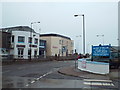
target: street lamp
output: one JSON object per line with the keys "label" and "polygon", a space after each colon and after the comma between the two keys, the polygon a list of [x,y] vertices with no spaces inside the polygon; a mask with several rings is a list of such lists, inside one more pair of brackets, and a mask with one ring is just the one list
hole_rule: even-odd
{"label": "street lamp", "polygon": [[104,44],[104,35],[95,35],[98,37],[103,37],[103,46]]}
{"label": "street lamp", "polygon": [[[77,37],[78,38],[83,36],[81,35],[79,35],[75,37]],[[78,43],[78,46],[75,48],[80,49],[78,47],[79,45]]]}
{"label": "street lamp", "polygon": [[[75,70],[77,66],[77,61],[76,63],[77,59],[75,59]],[[79,45],[79,43],[76,48],[77,50],[77,54],[78,52],[79,47],[78,49]],[[75,37],[79,38],[77,37],[83,37],[81,35],[79,35]]]}
{"label": "street lamp", "polygon": [[79,15],[74,15],[74,17],[81,16],[83,16],[83,54],[85,54],[85,23],[84,14],[77,14]]}
{"label": "street lamp", "polygon": [[31,22],[31,26],[30,37],[30,61],[31,61],[32,49],[31,50],[32,44],[32,31],[33,33],[32,25],[36,23],[41,23],[39,22]]}

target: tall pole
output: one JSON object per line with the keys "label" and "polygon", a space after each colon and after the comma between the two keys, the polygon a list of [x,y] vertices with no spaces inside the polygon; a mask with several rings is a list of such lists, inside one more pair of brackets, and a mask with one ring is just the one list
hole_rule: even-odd
{"label": "tall pole", "polygon": [[83,54],[85,54],[85,25],[84,14],[82,15],[83,17]]}
{"label": "tall pole", "polygon": [[30,60],[31,62],[31,57],[32,49],[31,51],[32,41],[32,24],[34,23],[31,23],[31,27],[30,36]]}
{"label": "tall pole", "polygon": [[[81,45],[77,44],[78,47],[76,47],[77,51],[79,51],[79,46]],[[82,37],[82,35],[77,35],[79,36],[75,36],[78,37]]]}
{"label": "tall pole", "polygon": [[32,36],[33,28],[32,30],[32,25],[35,23],[41,23],[39,22],[31,22],[31,26],[30,37],[30,60],[31,62],[32,51],[32,47],[31,49],[32,45],[32,40],[33,42],[32,38],[33,40]]}
{"label": "tall pole", "polygon": [[74,15],[75,17],[79,16],[83,16],[83,54],[85,54],[85,18],[84,14],[79,14],[81,15]]}

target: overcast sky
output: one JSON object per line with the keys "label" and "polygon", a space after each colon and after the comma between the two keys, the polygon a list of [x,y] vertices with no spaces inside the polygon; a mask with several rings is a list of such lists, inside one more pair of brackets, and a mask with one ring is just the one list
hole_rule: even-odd
{"label": "overcast sky", "polygon": [[[116,2],[71,2],[73,3],[67,2],[34,2],[22,2],[24,3],[18,2],[10,2],[6,2],[2,3],[2,27],[21,26],[30,26],[30,23],[33,22],[40,21],[40,24],[34,24],[33,28],[34,28],[36,32],[47,33],[55,33],[67,36],[74,40],[75,44],[75,48],[77,48],[80,53],[82,50],[82,37],[77,37],[75,36],[82,35],[82,20],[83,20],[81,16],[79,17],[74,17],[74,14],[84,14],[85,16],[85,21],[86,41],[86,50],[88,53],[91,49],[90,46],[93,45],[99,45],[100,43],[103,44],[103,39],[102,37],[98,37],[95,35],[103,35],[104,33],[104,44],[118,45],[117,37],[118,39],[118,3]],[[41,29],[41,31],[38,30]]]}

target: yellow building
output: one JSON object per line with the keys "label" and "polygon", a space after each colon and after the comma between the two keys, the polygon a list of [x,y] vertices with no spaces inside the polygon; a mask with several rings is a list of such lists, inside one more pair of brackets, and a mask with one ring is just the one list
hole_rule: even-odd
{"label": "yellow building", "polygon": [[53,56],[57,55],[58,57],[58,55],[62,56],[66,56],[74,54],[73,53],[73,49],[74,45],[73,40],[72,40],[68,37],[62,35],[56,34],[42,34],[41,36],[40,34],[40,39],[45,40],[46,40],[47,45],[46,46],[46,51],[47,49],[46,54],[48,56]]}

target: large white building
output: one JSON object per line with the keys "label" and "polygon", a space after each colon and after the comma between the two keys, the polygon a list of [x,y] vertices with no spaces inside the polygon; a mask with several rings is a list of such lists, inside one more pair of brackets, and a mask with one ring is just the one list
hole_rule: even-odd
{"label": "large white building", "polygon": [[31,54],[31,58],[35,58],[36,56],[36,59],[39,55],[39,34],[34,31],[34,30],[27,26],[20,26],[16,27],[13,27],[1,29],[3,30],[11,33],[12,37],[11,38],[11,44],[10,55],[13,55],[14,58],[19,59],[29,59]]}

